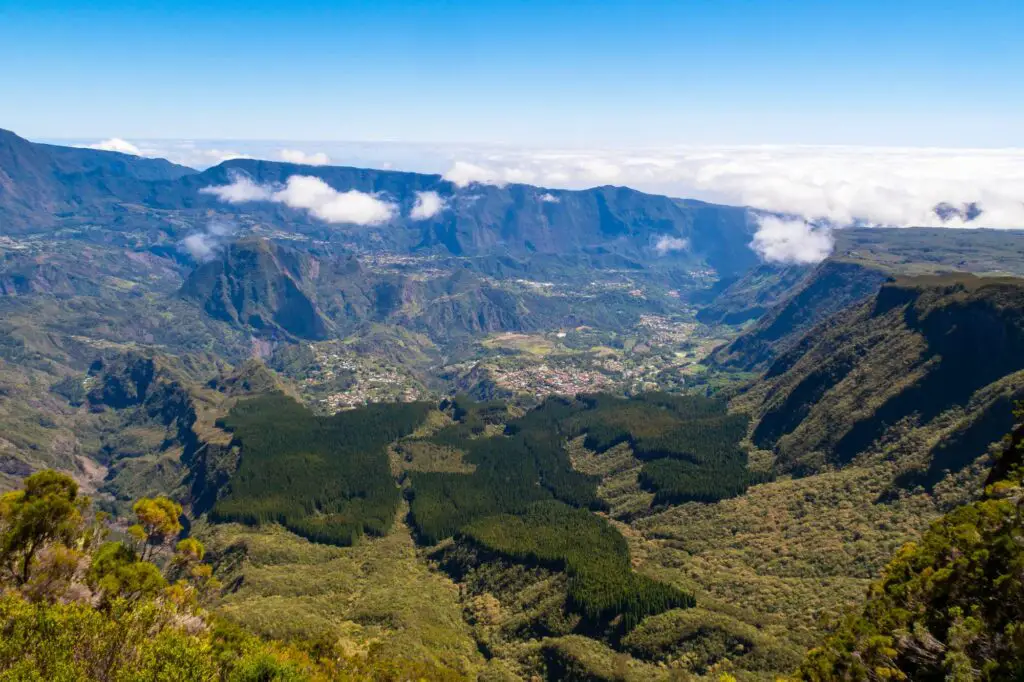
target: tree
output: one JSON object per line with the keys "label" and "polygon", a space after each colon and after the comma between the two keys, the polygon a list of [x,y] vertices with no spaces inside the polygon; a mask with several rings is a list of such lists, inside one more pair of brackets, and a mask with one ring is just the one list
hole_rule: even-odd
{"label": "tree", "polygon": [[202,563],[205,553],[205,548],[199,540],[190,537],[182,540],[177,544],[170,568],[170,575],[180,576],[175,586],[181,591],[188,589],[194,589],[200,600],[204,600],[222,585],[213,575],[212,566]]}
{"label": "tree", "polygon": [[108,605],[114,600],[119,598],[129,601],[152,597],[166,587],[167,582],[154,564],[140,560],[133,549],[119,542],[111,542],[101,546],[94,556],[86,577],[90,587],[102,594],[103,603]]}
{"label": "tree", "polygon": [[142,561],[149,559],[155,551],[169,543],[182,529],[180,518],[182,514],[182,506],[166,497],[142,498],[133,505],[133,511],[138,519],[139,523],[129,528],[128,533],[139,544]]}
{"label": "tree", "polygon": [[29,582],[39,552],[48,545],[57,544],[70,548],[80,543],[85,529],[84,513],[91,503],[88,497],[80,497],[77,483],[69,476],[50,470],[45,470],[28,477],[23,490],[11,492],[0,497],[0,567],[20,587]]}

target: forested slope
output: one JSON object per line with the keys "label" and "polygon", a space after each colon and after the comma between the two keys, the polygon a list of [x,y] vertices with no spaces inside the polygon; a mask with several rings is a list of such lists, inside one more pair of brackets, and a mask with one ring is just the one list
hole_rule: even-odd
{"label": "forested slope", "polygon": [[761,381],[734,402],[734,407],[750,411],[754,418],[752,440],[756,446],[774,451],[781,469],[808,473],[828,465],[842,465],[870,453],[884,453],[904,468],[903,484],[933,486],[947,474],[965,468],[1009,428],[1010,406],[1024,388],[1024,281],[1012,278],[994,279],[965,275],[901,279],[884,285],[876,296],[820,324],[771,364]]}
{"label": "forested slope", "polygon": [[[715,353],[714,360],[719,366],[746,370],[763,369],[777,357],[792,347],[807,331],[830,316],[874,294],[883,283],[892,277],[890,272],[871,263],[838,259],[828,259],[794,285],[791,291],[763,314],[751,328],[726,347]],[[781,272],[783,279],[797,274],[791,269]]]}

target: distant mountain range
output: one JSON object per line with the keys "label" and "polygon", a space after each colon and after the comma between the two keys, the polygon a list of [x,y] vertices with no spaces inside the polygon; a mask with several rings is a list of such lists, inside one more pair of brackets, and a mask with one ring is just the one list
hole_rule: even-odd
{"label": "distant mountain range", "polygon": [[[260,223],[312,235],[398,253],[435,253],[460,256],[504,255],[617,256],[648,262],[660,261],[710,268],[726,277],[741,274],[758,261],[748,246],[756,227],[747,209],[651,195],[626,188],[608,186],[579,191],[553,190],[525,185],[474,185],[459,187],[437,175],[327,166],[309,166],[244,159],[230,160],[200,173],[159,159],[146,159],[113,152],[37,144],[0,130],[0,218],[8,234],[27,233],[98,221],[126,230],[155,228],[176,234],[219,216]],[[319,178],[337,192],[357,191],[378,196],[400,208],[394,218],[379,226],[329,225],[302,210],[268,200],[229,204],[202,189],[232,184],[239,176],[259,186],[278,187],[295,175]],[[444,208],[421,220],[409,217],[419,192],[436,192]]]}
{"label": "distant mountain range", "polygon": [[196,171],[161,159],[150,159],[114,152],[56,146],[29,142],[8,131],[0,130],[0,222],[8,233],[25,231],[54,225],[63,216],[73,211],[97,209],[111,203],[136,199],[145,193],[149,183],[176,181],[188,175],[194,175]]}

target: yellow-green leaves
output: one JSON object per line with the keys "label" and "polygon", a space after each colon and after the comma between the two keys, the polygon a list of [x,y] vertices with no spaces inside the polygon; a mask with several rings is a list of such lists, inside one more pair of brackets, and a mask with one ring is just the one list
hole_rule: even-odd
{"label": "yellow-green leaves", "polygon": [[141,545],[143,559],[149,558],[152,553],[169,542],[181,532],[182,528],[180,521],[183,506],[165,497],[142,498],[133,505],[133,511],[138,519],[139,523],[129,529],[129,535]]}
{"label": "yellow-green leaves", "polygon": [[94,555],[87,577],[90,587],[101,594],[102,602],[108,605],[116,599],[132,601],[142,598],[154,596],[168,584],[156,566],[149,562],[139,561],[135,551],[121,543],[106,543]]}

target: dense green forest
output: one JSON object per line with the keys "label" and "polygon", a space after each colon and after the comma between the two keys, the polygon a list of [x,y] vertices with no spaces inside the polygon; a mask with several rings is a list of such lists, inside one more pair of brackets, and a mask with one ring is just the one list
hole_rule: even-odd
{"label": "dense green forest", "polygon": [[695,606],[694,598],[678,589],[631,571],[629,549],[623,536],[603,519],[584,510],[575,509],[555,500],[548,500],[530,504],[520,515],[502,514],[481,519],[464,527],[462,535],[485,548],[527,563],[538,563],[567,571],[570,576],[569,593],[574,608],[590,621],[601,623],[622,615],[624,629],[631,630],[646,616],[675,608]]}
{"label": "dense green forest", "polygon": [[248,524],[276,522],[313,541],[349,546],[365,533],[383,535],[393,521],[400,494],[389,469],[385,448],[390,442],[413,431],[423,421],[431,406],[424,403],[377,404],[327,417],[317,416],[284,394],[272,393],[240,402],[222,423],[243,446],[239,470],[231,477],[227,495],[217,502],[210,515],[213,521],[236,521]]}
{"label": "dense green forest", "polygon": [[666,458],[645,462],[639,476],[639,481],[642,487],[655,493],[653,504],[678,504],[691,501],[704,502],[714,502],[721,499],[741,495],[749,486],[770,479],[769,474],[748,472],[745,459],[729,457],[716,462],[695,462],[685,459]]}
{"label": "dense green forest", "polygon": [[749,485],[763,481],[765,476],[748,472],[746,452],[738,445],[747,432],[748,418],[745,414],[727,414],[725,403],[697,395],[674,395],[653,391],[627,400],[606,395],[582,396],[581,400],[586,409],[566,420],[570,436],[584,434],[586,447],[601,453],[621,443],[628,443],[637,458],[646,461],[639,480],[645,488],[656,493],[654,504],[675,503],[690,501],[712,502],[742,494]]}
{"label": "dense green forest", "polygon": [[596,494],[598,479],[578,473],[572,467],[563,444],[564,439],[558,429],[559,419],[577,409],[573,402],[558,398],[550,398],[539,407],[507,425],[504,436],[473,437],[474,425],[482,422],[479,408],[466,408],[466,402],[455,412],[462,420],[436,434],[431,440],[439,444],[457,448],[465,452],[465,461],[476,467],[472,474],[416,472],[412,477],[412,518],[421,537],[429,543],[435,543],[458,532],[466,523],[489,515],[521,512],[532,502],[554,497],[574,506],[600,508],[601,503]]}
{"label": "dense green forest", "polygon": [[519,418],[507,422],[504,436],[483,437],[485,424],[498,422],[503,415],[496,404],[474,405],[462,398],[454,401],[456,422],[433,436],[432,442],[466,452],[465,461],[476,467],[474,473],[415,473],[412,478],[412,515],[418,530],[429,543],[455,534],[464,524],[490,514],[518,513],[532,502],[553,497],[576,507],[601,510],[605,505],[596,495],[597,478],[574,471],[564,447],[565,440],[584,435],[586,447],[601,453],[620,443],[630,443],[639,458],[652,460],[642,479],[666,501],[712,501],[741,494],[752,480],[748,472],[746,454],[738,444],[746,432],[746,416],[726,414],[726,404],[703,397],[649,393],[628,400],[607,395],[584,395],[574,400],[552,397]]}
{"label": "dense green forest", "polygon": [[456,423],[433,435],[432,442],[464,452],[464,461],[475,467],[472,473],[415,472],[411,476],[411,517],[422,540],[432,543],[458,535],[517,560],[556,566],[570,575],[571,606],[590,620],[608,622],[622,615],[622,625],[629,630],[646,615],[693,604],[692,596],[632,572],[624,539],[612,526],[587,510],[606,510],[606,504],[596,496],[599,478],[574,471],[565,448],[566,440],[584,435],[586,447],[601,453],[620,443],[629,443],[654,465],[674,467],[671,476],[651,476],[648,485],[664,491],[658,501],[713,500],[741,494],[749,482],[745,452],[738,446],[747,426],[746,417],[727,415],[725,403],[702,397],[650,393],[627,400],[607,395],[587,395],[572,399],[552,397],[519,418],[507,421],[503,435],[486,436],[486,424],[499,422],[504,415],[496,404],[474,404],[461,398],[453,401]]}

